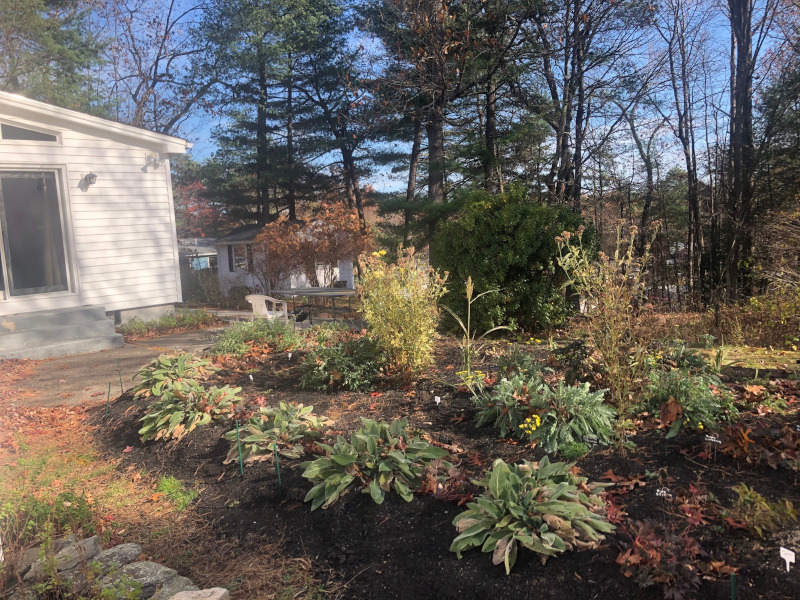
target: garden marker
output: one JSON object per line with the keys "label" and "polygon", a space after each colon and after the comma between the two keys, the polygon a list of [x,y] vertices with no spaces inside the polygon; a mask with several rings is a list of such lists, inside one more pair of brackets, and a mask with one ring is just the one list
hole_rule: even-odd
{"label": "garden marker", "polygon": [[732,600],[736,600],[736,577],[735,572],[732,572],[730,576],[731,586],[731,598]]}
{"label": "garden marker", "polygon": [[238,452],[239,456],[240,472],[241,477],[243,477],[243,465],[241,445],[239,431],[239,423],[237,418],[236,423],[236,432]]}
{"label": "garden marker", "polygon": [[119,358],[116,359],[120,386],[121,391],[121,395],[124,394],[124,390],[121,377],[121,372],[120,367]]}
{"label": "garden marker", "polygon": [[281,477],[280,472],[279,461],[277,449],[278,449],[277,444],[273,444],[273,448],[275,460],[277,475],[278,479],[279,489],[282,489]]}
{"label": "garden marker", "polygon": [[780,557],[785,561],[786,565],[786,571],[789,572],[790,570],[790,564],[795,562],[795,552],[792,551],[783,547],[780,547]]}
{"label": "garden marker", "polygon": [[437,406],[437,407],[439,406],[441,402],[441,398],[439,396],[435,396],[434,399]]}
{"label": "garden marker", "polygon": [[292,352],[288,352],[288,360],[291,360],[292,356]]}
{"label": "garden marker", "polygon": [[249,374],[249,378],[252,383],[254,381],[253,376],[252,374]]}
{"label": "garden marker", "polygon": [[105,418],[107,419],[108,417],[110,400],[110,396],[111,382],[108,383],[107,401],[105,413]]}

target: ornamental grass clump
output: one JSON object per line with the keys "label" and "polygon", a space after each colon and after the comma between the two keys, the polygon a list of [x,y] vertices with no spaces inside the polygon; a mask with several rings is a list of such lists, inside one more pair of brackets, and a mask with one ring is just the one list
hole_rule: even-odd
{"label": "ornamental grass clump", "polygon": [[[241,456],[245,463],[250,463],[273,459],[275,452],[287,458],[298,458],[304,454],[304,444],[316,441],[322,437],[321,430],[325,421],[313,414],[313,406],[281,402],[278,407],[262,407],[238,430],[234,429],[224,434],[223,438],[235,443],[238,437],[241,444]],[[228,464],[237,460],[239,456],[239,444],[234,443],[223,464]]]}
{"label": "ornamental grass clump", "polygon": [[439,316],[438,301],[445,292],[446,274],[442,276],[416,256],[412,247],[403,250],[396,264],[387,262],[383,251],[361,256],[362,274],[360,278],[359,293],[362,299],[363,314],[368,326],[369,335],[374,338],[386,355],[390,369],[406,374],[418,372],[432,362],[432,353]]}
{"label": "ornamental grass clump", "polygon": [[520,464],[509,466],[501,459],[497,459],[483,480],[476,483],[486,489],[475,501],[467,504],[468,509],[452,521],[459,533],[449,548],[461,559],[463,552],[479,546],[483,552],[491,552],[494,565],[504,564],[507,575],[515,563],[519,546],[536,552],[544,565],[548,558],[573,549],[596,549],[604,539],[604,534],[615,530],[604,516],[605,504],[594,490],[611,484],[587,483],[587,478],[576,475],[569,464],[557,462],[551,464],[546,456],[538,464],[524,461]]}
{"label": "ornamental grass clump", "polygon": [[[302,463],[304,470],[302,476],[315,484],[305,497],[305,501],[312,501],[311,511],[320,507],[327,508],[348,491],[351,486],[359,486],[363,494],[368,492],[375,503],[382,504],[386,493],[393,488],[407,503],[412,500],[414,490],[420,486],[423,475],[434,460],[445,458],[449,456],[445,450],[431,445],[409,429],[407,418],[399,419],[389,424],[362,418],[362,427],[351,436],[349,441],[340,435],[332,446],[316,442],[326,453],[325,457]],[[444,472],[453,465],[443,460],[437,463]]]}

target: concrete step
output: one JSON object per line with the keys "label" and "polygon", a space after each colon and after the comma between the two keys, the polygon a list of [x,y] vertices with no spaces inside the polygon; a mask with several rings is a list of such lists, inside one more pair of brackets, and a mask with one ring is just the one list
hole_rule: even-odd
{"label": "concrete step", "polygon": [[24,358],[36,360],[71,355],[88,353],[122,347],[124,343],[123,335],[116,334],[83,339],[70,340],[12,351],[0,351],[0,360],[5,359]]}
{"label": "concrete step", "polygon": [[0,333],[0,355],[9,352],[46,345],[50,345],[64,342],[112,335],[116,333],[113,321],[104,317],[100,320],[89,321],[85,323],[37,328],[28,330],[18,329],[13,333]]}
{"label": "concrete step", "polygon": [[85,306],[74,308],[32,312],[28,313],[0,316],[0,335],[10,333],[40,329],[50,329],[63,326],[87,324],[102,320],[112,321],[106,316],[104,306]]}

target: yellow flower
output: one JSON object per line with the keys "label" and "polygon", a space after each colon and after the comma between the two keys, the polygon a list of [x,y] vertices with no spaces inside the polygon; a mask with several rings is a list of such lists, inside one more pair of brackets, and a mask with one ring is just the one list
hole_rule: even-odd
{"label": "yellow flower", "polygon": [[702,423],[703,422],[698,422],[698,429],[700,430],[704,429],[704,427]]}
{"label": "yellow flower", "polygon": [[378,255],[383,256],[387,254],[387,251],[385,250],[380,250],[378,253]]}
{"label": "yellow flower", "polygon": [[380,255],[379,254],[377,251],[373,251],[372,254],[372,256],[376,257]]}

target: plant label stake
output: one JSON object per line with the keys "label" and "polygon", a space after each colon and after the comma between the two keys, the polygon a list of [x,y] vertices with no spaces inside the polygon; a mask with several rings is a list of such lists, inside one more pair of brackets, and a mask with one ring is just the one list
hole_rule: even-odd
{"label": "plant label stake", "polygon": [[116,359],[119,380],[121,392],[121,395],[124,394],[124,390],[121,377],[121,371],[120,367],[119,358]]}
{"label": "plant label stake", "polygon": [[590,435],[586,435],[582,438],[584,443],[590,444],[591,446],[595,446],[597,445],[599,441],[597,437],[595,436]]}
{"label": "plant label stake", "polygon": [[277,444],[273,444],[273,448],[276,468],[278,480],[279,490],[282,491],[282,487],[280,471],[279,461],[277,449],[278,449]]}
{"label": "plant label stake", "polygon": [[249,378],[252,384],[253,380],[254,382],[253,376],[252,374],[249,374]]}
{"label": "plant label stake", "polygon": [[238,452],[239,458],[240,471],[240,475],[243,479],[243,463],[241,445],[239,430],[239,423],[237,418],[236,422],[236,432]]}
{"label": "plant label stake", "polygon": [[795,563],[795,552],[781,546],[779,552],[781,558],[785,561],[786,565],[786,571],[789,572],[791,563]]}
{"label": "plant label stake", "polygon": [[730,576],[731,588],[731,598],[732,600],[736,600],[736,577],[735,572],[732,572]]}
{"label": "plant label stake", "polygon": [[292,352],[288,352],[288,360],[291,360],[292,356]]}
{"label": "plant label stake", "polygon": [[656,496],[665,500],[666,501],[672,499],[672,495],[668,487],[662,487],[656,489]]}
{"label": "plant label stake", "polygon": [[441,400],[440,396],[435,396],[434,399],[435,402],[438,408],[439,404],[440,406]]}
{"label": "plant label stake", "polygon": [[106,420],[108,418],[110,401],[110,396],[111,382],[108,383],[107,402],[105,412],[105,416]]}
{"label": "plant label stake", "polygon": [[704,439],[706,443],[712,445],[714,449],[714,462],[716,462],[717,450],[717,446],[722,444],[722,442],[716,434],[711,434],[713,435],[706,434]]}
{"label": "plant label stake", "polygon": [[2,543],[2,539],[0,536],[0,563],[4,562],[4,555]]}

